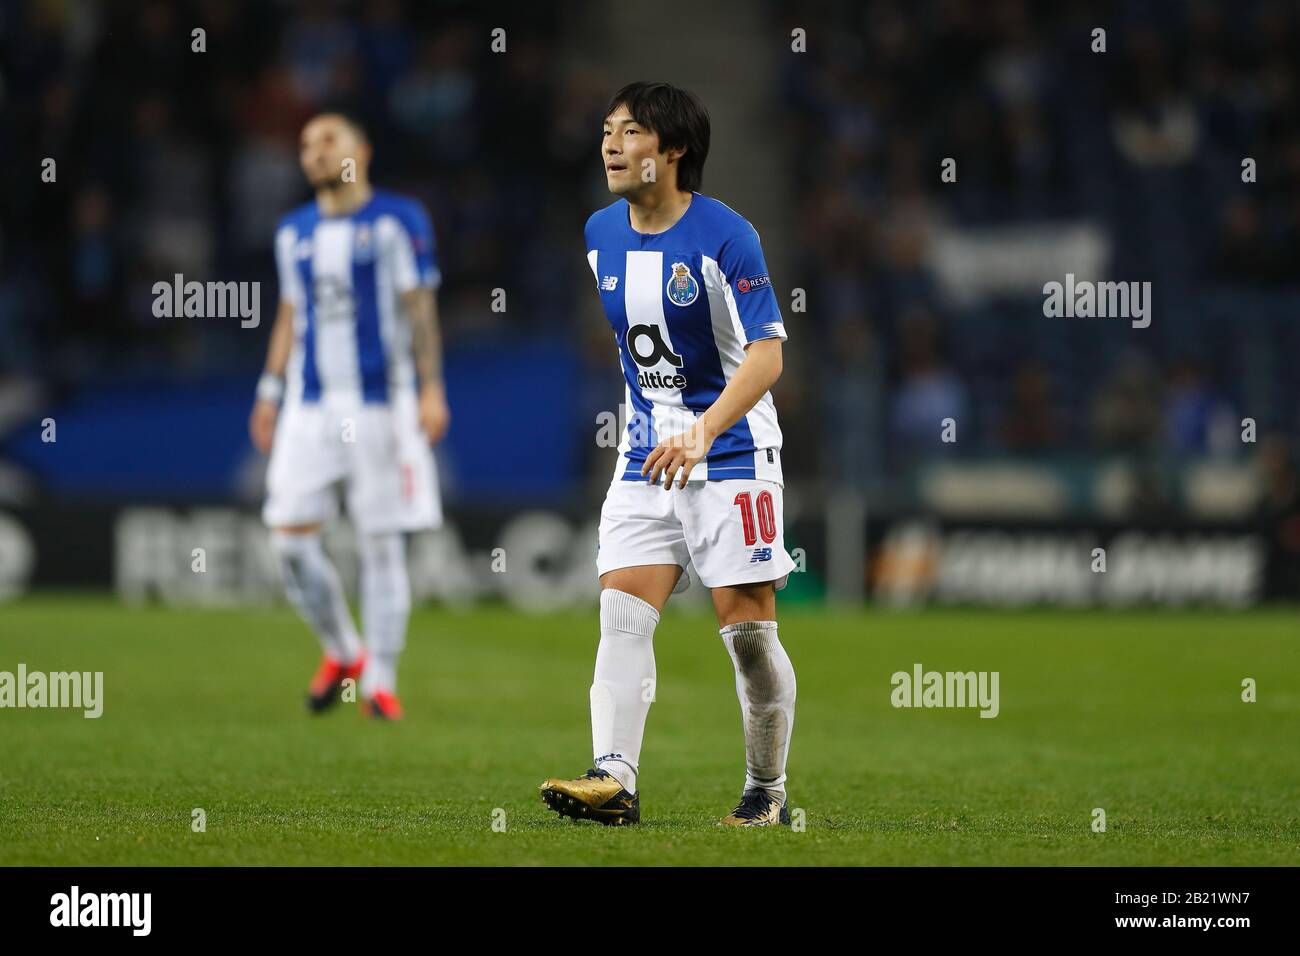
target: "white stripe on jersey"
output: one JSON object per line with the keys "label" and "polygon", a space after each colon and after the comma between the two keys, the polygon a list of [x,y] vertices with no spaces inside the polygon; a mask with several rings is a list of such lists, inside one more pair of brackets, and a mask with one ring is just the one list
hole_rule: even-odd
{"label": "white stripe on jersey", "polygon": [[350,220],[326,220],[318,223],[312,236],[312,276],[316,287],[305,292],[314,295],[315,347],[317,369],[323,388],[327,391],[360,391],[360,371],[356,335],[356,314],[352,275],[354,226]]}
{"label": "white stripe on jersey", "polygon": [[[663,253],[658,251],[627,251],[626,256],[626,271],[624,301],[628,328],[642,324],[655,326],[659,329],[665,344],[674,349],[663,310]],[[641,393],[652,405],[654,430],[660,439],[686,431],[694,425],[697,416],[686,408],[680,390],[671,388],[643,388]]]}

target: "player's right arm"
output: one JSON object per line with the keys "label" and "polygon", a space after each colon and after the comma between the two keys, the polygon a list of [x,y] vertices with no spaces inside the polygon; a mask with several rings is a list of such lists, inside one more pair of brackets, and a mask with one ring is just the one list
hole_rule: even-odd
{"label": "player's right arm", "polygon": [[283,395],[286,369],[294,335],[293,323],[295,307],[291,302],[280,300],[271,334],[265,367],[258,384],[257,395],[249,422],[250,435],[255,447],[264,454],[269,453],[273,438],[281,399]]}

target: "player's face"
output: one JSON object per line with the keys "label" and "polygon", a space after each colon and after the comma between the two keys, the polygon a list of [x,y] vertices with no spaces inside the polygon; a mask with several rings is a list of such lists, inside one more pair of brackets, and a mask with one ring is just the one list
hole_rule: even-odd
{"label": "player's face", "polygon": [[309,121],[302,131],[300,138],[300,165],[309,183],[316,189],[329,189],[344,182],[345,169],[351,168],[355,174],[354,181],[362,179],[369,156],[369,146],[342,117],[325,115]]}
{"label": "player's face", "polygon": [[626,106],[620,106],[605,120],[601,153],[606,172],[608,189],[615,195],[623,196],[634,193],[651,184],[645,178],[653,167],[655,180],[662,180],[670,174],[665,155],[659,152],[659,136],[634,120]]}

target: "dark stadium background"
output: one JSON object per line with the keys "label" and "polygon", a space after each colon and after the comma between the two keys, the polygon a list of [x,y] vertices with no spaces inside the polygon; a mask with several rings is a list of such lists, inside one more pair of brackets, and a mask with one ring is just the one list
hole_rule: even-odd
{"label": "dark stadium background", "polygon": [[[1300,597],[1300,9],[1289,3],[738,2],[658,6],[649,30],[642,5],[577,3],[527,9],[442,3],[6,2],[0,5],[0,211],[0,595],[57,587],[112,589],[125,599],[197,604],[275,600],[258,514],[264,465],[247,440],[246,421],[277,297],[270,242],[279,215],[308,196],[296,164],[296,131],[321,106],[347,105],[370,124],[377,184],[416,195],[431,209],[445,282],[440,295],[454,427],[438,454],[450,526],[415,542],[414,583],[422,598],[461,602],[502,597],[515,606],[576,605],[594,594],[594,523],[613,453],[596,445],[597,417],[623,395],[613,345],[593,293],[580,237],[586,215],[609,202],[595,153],[609,93],[632,78],[666,79],[700,93],[715,121],[704,190],[739,209],[760,230],[790,331],[785,374],[775,394],[784,430],[790,542],[807,563],[786,596],[797,601],[1245,605]],[[151,287],[179,272],[188,279],[261,282],[261,327],[244,330],[235,319],[154,319]],[[1045,317],[1041,287],[1066,275],[1152,283],[1153,321]],[[513,573],[493,575],[488,560],[504,546]],[[191,573],[190,552],[207,548],[209,573]],[[1107,573],[1093,572],[1093,547],[1107,548]],[[491,52],[491,30],[505,29],[506,53]],[[955,420],[957,442],[940,441],[942,419]],[[941,181],[943,159],[956,159],[956,182]],[[1106,52],[1092,52],[1094,28],[1106,29]],[[193,29],[205,30],[206,52],[191,52]],[[56,159],[56,181],[41,181],[44,159]],[[492,311],[493,289],[506,290],[506,311]]]}

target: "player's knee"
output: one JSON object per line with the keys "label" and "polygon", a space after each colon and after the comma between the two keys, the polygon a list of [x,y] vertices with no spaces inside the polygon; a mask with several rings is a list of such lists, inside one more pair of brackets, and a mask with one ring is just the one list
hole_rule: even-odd
{"label": "player's knee", "polygon": [[292,598],[306,587],[314,563],[323,554],[321,537],[318,530],[314,532],[281,528],[274,528],[270,535],[270,544],[282,581]]}
{"label": "player's knee", "polygon": [[321,546],[321,538],[319,532],[310,532],[280,528],[274,528],[269,536],[271,548],[283,567],[288,567],[298,560],[302,559]]}
{"label": "player's knee", "polygon": [[665,565],[628,568],[607,572],[599,578],[602,591],[611,590],[630,595],[648,604],[657,612],[661,612],[673,590],[681,573],[681,568]]}
{"label": "player's knee", "polygon": [[367,589],[387,591],[388,601],[409,606],[410,599],[404,539],[400,532],[373,534],[361,534],[358,538],[363,585]]}
{"label": "player's knee", "polygon": [[769,621],[775,619],[775,586],[773,582],[760,582],[762,583],[713,588],[713,598],[719,626],[723,627],[749,621]]}
{"label": "player's knee", "polygon": [[387,572],[405,572],[405,548],[401,532],[363,534],[358,535],[359,555],[363,568]]}
{"label": "player's knee", "polygon": [[659,620],[660,612],[652,603],[637,595],[614,587],[606,587],[600,593],[600,614],[602,625],[602,633],[606,630],[616,630],[648,637],[652,636]]}

